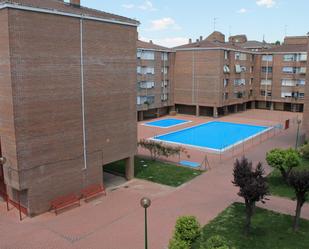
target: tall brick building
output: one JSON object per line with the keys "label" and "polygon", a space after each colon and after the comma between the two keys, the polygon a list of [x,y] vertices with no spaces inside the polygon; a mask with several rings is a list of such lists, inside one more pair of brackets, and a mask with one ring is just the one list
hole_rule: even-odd
{"label": "tall brick building", "polygon": [[173,76],[174,56],[174,52],[170,49],[154,44],[151,42],[145,42],[138,40],[137,43],[137,101],[138,119],[141,120],[148,117],[154,117],[167,114],[174,104],[173,97]]}
{"label": "tall brick building", "polygon": [[32,215],[48,210],[50,199],[73,192],[79,192],[81,188],[94,183],[102,183],[102,165],[125,158],[127,162],[127,178],[133,177],[133,157],[136,147],[136,59],[137,21],[80,6],[80,0],[71,0],[69,4],[59,0],[1,0],[0,5],[0,105],[0,131],[2,156],[8,160],[0,170],[0,193],[7,192],[12,200],[20,199],[22,205]]}

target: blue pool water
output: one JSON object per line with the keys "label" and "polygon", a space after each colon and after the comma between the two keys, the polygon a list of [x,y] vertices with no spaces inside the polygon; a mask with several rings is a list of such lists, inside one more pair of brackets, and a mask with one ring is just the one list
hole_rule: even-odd
{"label": "blue pool water", "polygon": [[217,151],[224,150],[233,145],[248,139],[256,135],[265,131],[271,127],[240,124],[226,122],[214,121],[195,126],[174,132],[169,133],[164,135],[156,136],[154,139],[159,141],[168,142],[198,147],[206,149],[217,150]]}
{"label": "blue pool water", "polygon": [[164,119],[156,121],[146,123],[145,125],[158,127],[163,128],[167,128],[178,125],[186,123],[191,121],[171,118],[166,118],[168,119]]}

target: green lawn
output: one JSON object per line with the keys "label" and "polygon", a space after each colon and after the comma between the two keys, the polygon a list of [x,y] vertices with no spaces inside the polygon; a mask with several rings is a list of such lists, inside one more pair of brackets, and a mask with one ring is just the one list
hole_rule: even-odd
{"label": "green lawn", "polygon": [[[188,181],[189,181],[202,173],[201,171],[196,170],[166,163],[157,161],[153,161],[136,157],[135,160],[135,177],[137,178],[146,180],[158,183],[175,187],[179,186]],[[103,166],[105,171],[113,173],[117,173],[121,175],[125,174],[125,161],[119,161],[114,163]]]}
{"label": "green lawn", "polygon": [[[268,178],[268,181],[270,189],[271,194],[277,196],[286,197],[292,199],[296,199],[295,194],[292,188],[285,183],[282,178],[281,175],[280,171],[275,169],[267,178]],[[307,159],[302,159],[302,163],[298,170],[302,170],[307,169],[309,170],[309,160]]]}
{"label": "green lawn", "polygon": [[246,237],[243,230],[245,217],[245,208],[243,204],[238,203],[234,203],[217,217],[203,228],[203,234],[200,240],[195,243],[192,248],[195,249],[199,249],[199,245],[209,238],[211,236],[216,235],[220,235],[226,238],[235,249],[309,249],[309,220],[301,220],[299,233],[293,233],[292,226],[293,217],[277,213],[263,209],[257,208],[252,220],[252,232],[250,236]]}

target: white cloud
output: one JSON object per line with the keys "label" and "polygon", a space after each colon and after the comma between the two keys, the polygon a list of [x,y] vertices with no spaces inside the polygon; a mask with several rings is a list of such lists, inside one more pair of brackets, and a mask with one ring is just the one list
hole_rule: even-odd
{"label": "white cloud", "polygon": [[157,10],[154,6],[152,2],[148,0],[146,0],[142,5],[138,6],[139,9],[144,10],[151,11],[155,11]]}
{"label": "white cloud", "polygon": [[144,41],[149,42],[149,40],[152,40],[153,42],[154,43],[163,46],[171,48],[174,47],[186,44],[188,43],[188,38],[184,37],[170,37],[158,39],[152,39],[148,39],[144,37],[139,38]]}
{"label": "white cloud", "polygon": [[248,10],[244,8],[242,8],[238,10],[237,13],[243,14],[248,12]]}
{"label": "white cloud", "polygon": [[133,4],[123,4],[122,7],[126,9],[132,9],[136,6]]}
{"label": "white cloud", "polygon": [[267,8],[271,8],[275,6],[276,5],[276,1],[274,0],[257,0],[256,3],[258,6],[263,6]]}
{"label": "white cloud", "polygon": [[151,21],[151,27],[147,30],[156,31],[170,29],[180,29],[179,25],[175,22],[175,20],[170,17],[164,17],[164,18]]}

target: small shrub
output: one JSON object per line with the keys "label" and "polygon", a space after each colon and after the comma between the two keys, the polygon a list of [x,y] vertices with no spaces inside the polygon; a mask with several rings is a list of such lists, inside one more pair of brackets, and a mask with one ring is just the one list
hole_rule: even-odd
{"label": "small shrub", "polygon": [[176,239],[174,238],[175,239],[170,240],[168,248],[171,249],[190,249],[190,247],[185,241]]}
{"label": "small shrub", "polygon": [[227,241],[224,237],[219,235],[215,235],[206,240],[207,241],[198,248],[201,249],[236,249],[231,247],[230,247]]}
{"label": "small shrub", "polygon": [[300,149],[300,153],[303,158],[308,159],[309,159],[309,144],[307,144],[303,145]]}
{"label": "small shrub", "polygon": [[174,238],[179,239],[185,241],[190,245],[199,237],[201,232],[201,228],[199,223],[196,218],[197,217],[191,216],[184,216],[179,218],[178,217],[175,228]]}

